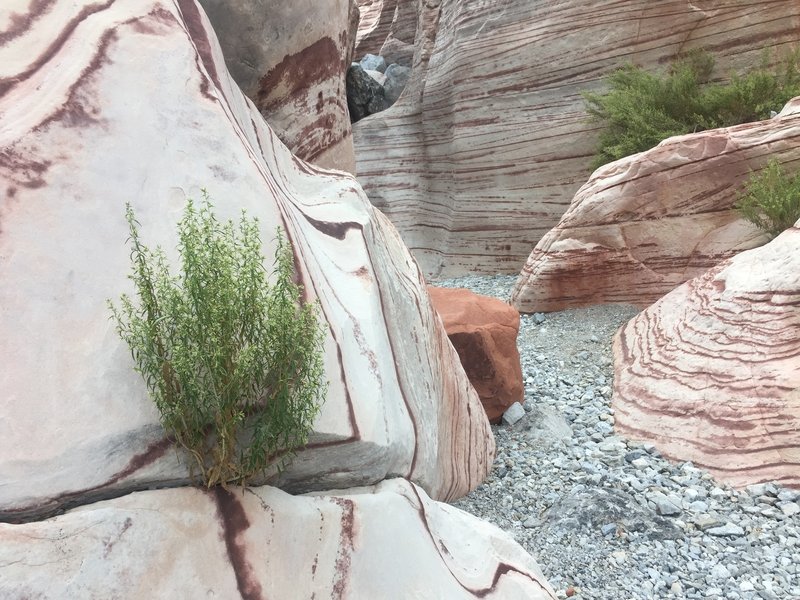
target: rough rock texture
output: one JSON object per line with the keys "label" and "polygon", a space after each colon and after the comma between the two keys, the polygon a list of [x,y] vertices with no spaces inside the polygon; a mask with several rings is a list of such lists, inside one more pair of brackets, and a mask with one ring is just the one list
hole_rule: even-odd
{"label": "rough rock texture", "polygon": [[457,351],[468,377],[477,391],[489,419],[493,422],[499,421],[503,414],[513,403],[522,401],[524,393],[520,357],[516,342],[520,324],[519,313],[503,301],[486,296],[482,296],[465,289],[440,288],[429,286],[428,290],[435,308],[441,317],[447,334]]}
{"label": "rough rock texture", "polygon": [[104,3],[64,0],[43,4],[17,0],[0,8],[0,155],[0,502],[0,521],[38,518],[64,507],[152,486],[187,482],[187,467],[178,463],[128,352],[110,320],[106,300],[131,291],[124,203],[132,202],[145,243],[175,249],[175,226],[188,196],[199,198],[201,185],[209,190],[220,218],[237,217],[242,208],[261,222],[265,256],[273,255],[275,227],[282,225],[293,246],[299,278],[310,299],[318,298],[326,325],[325,360],[329,391],[310,443],[275,485],[296,491],[372,484],[390,475],[408,477],[437,499],[455,498],[481,482],[493,460],[494,442],[485,415],[431,304],[418,269],[393,227],[371,204],[351,176],[315,168],[291,155],[229,76],[210,24],[193,0],[117,0]]}
{"label": "rough rock texture", "polygon": [[679,51],[706,46],[717,58],[716,76],[724,78],[730,71],[760,62],[762,48],[800,40],[800,4],[793,0],[750,3],[733,0],[704,1],[668,0],[597,1],[533,2],[526,0],[427,0],[418,3],[419,17],[412,77],[402,99],[388,110],[354,126],[358,177],[369,197],[395,223],[425,273],[444,276],[472,273],[518,272],[540,238],[556,224],[587,177],[596,138],[594,124],[588,123],[580,91],[600,89],[602,77],[628,60],[658,70]]}
{"label": "rough rock texture", "polygon": [[593,304],[619,302],[646,307],[678,285],[741,251],[764,242],[767,238],[732,209],[737,195],[753,170],[757,170],[773,157],[786,164],[790,171],[800,168],[800,97],[787,104],[778,117],[769,120],[668,139],[651,150],[616,161],[597,170],[577,194],[556,228],[547,233],[530,255],[512,293],[512,304],[522,312],[553,311]]}
{"label": "rough rock texture", "polygon": [[415,36],[417,25],[417,0],[357,0],[360,12],[360,18],[356,37],[355,54],[358,59],[368,53],[381,55],[386,58],[387,64],[396,63],[409,66],[413,57]]}
{"label": "rough rock texture", "polygon": [[356,122],[371,114],[379,112],[388,108],[389,104],[385,96],[385,91],[383,86],[357,63],[353,63],[348,69],[346,78],[347,86],[347,102],[351,121]]}
{"label": "rough rock texture", "polygon": [[322,167],[339,169],[354,173],[355,162],[350,121],[347,108],[345,84],[345,72],[351,61],[358,20],[358,8],[354,0],[294,0],[290,2],[271,0],[200,0],[218,36],[229,69],[234,79],[254,103],[281,140],[299,157]]}
{"label": "rough rock texture", "polygon": [[0,524],[0,595],[4,598],[57,598],[67,600],[104,600],[108,598],[199,598],[211,595],[220,598],[304,598],[359,599],[374,598],[457,599],[480,598],[539,600],[556,598],[533,559],[506,534],[491,525],[453,507],[430,500],[422,490],[399,478],[369,488],[351,490],[344,494],[294,497],[272,487],[206,491],[195,489],[147,491],[85,507],[46,521],[21,525]]}
{"label": "rough rock texture", "polygon": [[633,319],[614,338],[615,375],[613,404],[618,432],[631,438],[651,440],[667,457],[694,462],[736,486],[773,480],[787,486],[800,487],[800,231],[796,226],[766,245],[740,254],[679,287]]}

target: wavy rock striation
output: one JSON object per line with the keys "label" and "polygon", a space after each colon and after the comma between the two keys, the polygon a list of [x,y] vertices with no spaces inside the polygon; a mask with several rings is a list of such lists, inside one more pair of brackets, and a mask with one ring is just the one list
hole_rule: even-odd
{"label": "wavy rock striation", "polygon": [[598,126],[587,122],[581,90],[600,90],[602,77],[628,60],[654,70],[683,50],[706,46],[717,58],[718,77],[760,62],[762,48],[799,41],[800,4],[791,0],[754,3],[725,0],[714,2],[661,1],[535,2],[524,0],[427,0],[419,2],[413,76],[402,97],[391,109],[361,121],[354,128],[358,178],[373,203],[391,218],[426,274],[453,276],[468,273],[517,272],[545,233],[557,224],[579,187],[587,180]]}
{"label": "wavy rock striation", "polygon": [[346,99],[345,72],[350,63],[358,22],[358,8],[354,0],[295,0],[289,3],[272,0],[200,0],[217,34],[229,70],[234,79],[253,102],[281,140],[298,157],[322,167],[356,172],[351,128]]}
{"label": "wavy rock striation", "polygon": [[30,520],[73,506],[139,489],[187,483],[187,470],[172,451],[129,355],[109,319],[106,299],[131,291],[124,204],[131,201],[147,244],[161,244],[174,259],[175,227],[187,196],[198,197],[201,185],[209,190],[221,218],[236,217],[242,208],[260,219],[267,257],[273,253],[275,228],[282,225],[292,243],[299,277],[310,299],[318,299],[326,325],[325,362],[330,389],[309,445],[275,484],[295,492],[372,484],[390,476],[406,476],[439,500],[461,496],[482,481],[492,462],[495,444],[482,408],[431,305],[419,270],[391,224],[372,207],[356,181],[339,172],[321,170],[293,157],[230,78],[209,21],[194,0],[13,1],[0,8],[0,365],[0,520]]}
{"label": "wavy rock striation", "polygon": [[270,487],[226,491],[220,488],[208,492],[191,489],[140,492],[73,511],[46,521],[21,525],[0,524],[0,594],[4,598],[58,597],[67,600],[97,600],[109,598],[214,597],[256,600],[271,598],[365,598],[468,599],[479,598],[541,600],[556,598],[531,556],[501,530],[453,507],[430,500],[421,489],[399,478],[374,487],[321,496],[292,496]]}
{"label": "wavy rock striation", "polygon": [[625,436],[652,441],[664,455],[677,460],[688,460],[736,486],[773,480],[790,487],[800,487],[800,230],[797,225],[766,245],[740,254],[680,286],[633,319],[619,331],[614,341],[615,376],[613,402],[617,430]]}
{"label": "wavy rock striation", "polygon": [[766,237],[739,216],[732,207],[751,171],[761,168],[771,158],[778,158],[791,172],[800,167],[800,97],[789,103],[775,119],[668,139],[649,151],[627,157],[598,169],[577,194],[556,228],[547,233],[532,252],[512,292],[511,302],[520,312],[554,311],[595,304],[621,302],[646,307],[680,284],[740,252],[766,241]]}

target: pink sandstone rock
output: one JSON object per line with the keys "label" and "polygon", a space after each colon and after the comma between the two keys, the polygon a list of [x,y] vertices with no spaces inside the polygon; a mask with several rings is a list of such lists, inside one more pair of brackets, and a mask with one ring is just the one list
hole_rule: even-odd
{"label": "pink sandstone rock", "polygon": [[295,598],[346,599],[412,598],[422,600],[489,598],[499,600],[552,600],[557,598],[533,559],[515,542],[499,529],[451,506],[430,500],[421,489],[399,478],[372,487],[316,496],[292,496],[272,487],[205,491],[189,488],[140,492],[87,506],[44,521],[17,525],[0,524],[0,598],[58,598],[62,600],[88,600],[160,598],[203,598],[213,591],[214,597],[229,599]]}
{"label": "pink sandstone rock", "polygon": [[[387,39],[398,26],[397,19],[400,14],[407,15],[402,19],[403,35],[407,35],[410,21],[411,29],[410,35],[412,43],[416,26],[416,0],[356,0],[360,14],[354,49],[355,58],[359,59],[368,53],[380,55],[383,46]],[[404,10],[401,12],[399,8],[408,5],[411,11]],[[411,12],[415,17],[406,17]]]}
{"label": "pink sandstone rock", "polygon": [[358,8],[354,0],[294,0],[290,3],[273,0],[200,0],[218,36],[227,65],[234,79],[253,102],[281,140],[296,156],[322,167],[338,169],[354,173],[355,165],[351,128],[346,99],[345,72],[350,63],[358,22]]}
{"label": "pink sandstone rock", "polygon": [[441,317],[448,336],[457,351],[466,374],[477,391],[490,422],[498,422],[505,411],[515,402],[522,402],[524,395],[520,357],[516,342],[520,323],[519,313],[502,300],[476,294],[466,289],[452,289],[427,286],[433,305]]}
{"label": "pink sandstone rock", "polygon": [[739,2],[703,2],[635,0],[623,3],[607,0],[589,3],[572,0],[557,3],[522,0],[428,0],[419,3],[413,74],[402,99],[391,108],[354,125],[358,177],[371,201],[392,219],[426,275],[453,276],[468,273],[518,272],[541,237],[557,224],[578,189],[587,181],[598,125],[588,122],[580,91],[601,89],[603,77],[628,60],[649,69],[661,69],[677,52],[707,46],[717,58],[716,78],[759,63],[763,46],[780,47],[800,40],[800,2],[783,0],[764,5]]}
{"label": "pink sandstone rock", "polygon": [[594,304],[620,302],[646,307],[684,281],[701,274],[724,259],[766,241],[766,236],[739,216],[732,206],[752,170],[758,170],[772,157],[789,165],[800,160],[800,97],[789,103],[775,119],[668,139],[649,151],[627,157],[598,169],[578,192],[556,228],[546,234],[531,253],[512,292],[511,303],[522,312],[555,311]]}
{"label": "pink sandstone rock", "polygon": [[617,431],[627,437],[652,441],[662,453],[673,459],[693,462],[735,486],[774,480],[789,487],[800,487],[800,286],[800,222],[767,245],[740,254],[680,286],[640,314],[620,330],[614,340],[615,375],[613,401]]}
{"label": "pink sandstone rock", "polygon": [[479,401],[429,301],[422,276],[394,228],[371,204],[351,176],[310,166],[290,153],[229,76],[209,21],[194,0],[53,1],[45,4],[14,0],[0,8],[0,264],[0,520],[38,518],[63,508],[138,489],[187,483],[187,468],[171,449],[127,349],[110,322],[106,299],[132,292],[124,204],[132,203],[146,244],[163,246],[174,257],[176,226],[187,197],[199,198],[201,186],[209,190],[220,218],[235,218],[243,209],[260,220],[265,256],[273,255],[275,228],[281,224],[292,244],[299,277],[310,299],[319,300],[327,332],[324,349],[329,391],[309,445],[275,484],[294,491],[372,484],[390,475],[408,477],[435,499],[456,499],[480,483],[493,463],[494,440]]}

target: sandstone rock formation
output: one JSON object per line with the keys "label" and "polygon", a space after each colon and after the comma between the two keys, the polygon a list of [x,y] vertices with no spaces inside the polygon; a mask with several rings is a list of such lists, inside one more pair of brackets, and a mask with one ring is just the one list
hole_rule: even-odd
{"label": "sandstone rock formation", "polygon": [[760,169],[772,156],[787,164],[800,163],[800,97],[787,105],[778,117],[769,120],[671,138],[651,150],[625,158],[598,169],[577,194],[556,228],[547,233],[530,255],[512,292],[512,304],[522,312],[557,311],[567,308],[617,302],[647,306],[683,282],[702,273],[726,258],[767,240],[763,234],[738,216],[732,206],[752,170]]}
{"label": "sandstone rock formation", "polygon": [[766,245],[740,254],[680,286],[630,321],[614,339],[615,376],[613,402],[617,430],[625,436],[652,441],[664,455],[677,460],[688,460],[736,486],[773,480],[790,487],[800,487],[800,309],[800,230],[797,225]]}
{"label": "sandstone rock formation", "polygon": [[466,373],[478,393],[490,421],[497,422],[512,404],[523,400],[524,393],[520,357],[516,342],[520,324],[519,313],[507,304],[498,299],[479,295],[465,289],[452,289],[429,286],[428,290],[434,307],[440,315],[448,336],[457,351]]}
{"label": "sandstone rock formation", "polygon": [[346,100],[345,73],[350,63],[358,22],[358,8],[354,0],[294,0],[290,2],[271,0],[200,0],[218,36],[228,68],[234,79],[254,103],[281,140],[296,156],[320,166],[354,172],[355,164],[351,129]]}
{"label": "sandstone rock formation", "polygon": [[227,491],[188,489],[147,491],[81,508],[45,521],[20,525],[0,524],[0,596],[4,598],[57,598],[65,600],[98,600],[110,598],[201,598],[210,592],[218,598],[306,598],[361,599],[371,598],[462,599],[483,598],[533,600],[556,598],[532,558],[508,536],[495,527],[450,506],[430,500],[422,490],[399,478],[375,486],[331,495],[294,497],[271,487]]}
{"label": "sandstone rock formation", "polygon": [[14,0],[0,11],[0,240],[0,521],[40,518],[63,508],[138,489],[187,483],[187,469],[171,449],[127,350],[110,321],[106,300],[131,291],[124,203],[132,203],[146,244],[163,246],[174,257],[175,227],[187,196],[197,197],[206,186],[221,218],[236,217],[242,208],[260,219],[266,256],[273,255],[275,226],[281,225],[293,245],[299,277],[310,299],[318,299],[326,325],[325,357],[329,391],[309,446],[275,484],[297,492],[372,484],[390,476],[408,477],[437,500],[459,497],[481,481],[492,463],[494,444],[483,410],[429,301],[422,277],[393,227],[371,205],[356,182],[341,173],[317,169],[291,155],[230,77],[210,24],[194,0],[57,1],[45,4]]}
{"label": "sandstone rock formation", "polygon": [[417,0],[357,0],[360,12],[360,18],[356,39],[355,52],[357,59],[368,53],[382,55],[388,64],[395,63],[411,67],[414,51],[414,44],[417,25]]}
{"label": "sandstone rock formation", "polygon": [[399,230],[425,273],[446,276],[473,273],[517,272],[542,236],[556,224],[580,186],[587,180],[597,125],[588,123],[580,91],[600,89],[602,77],[627,61],[658,70],[680,51],[706,46],[717,58],[716,78],[759,62],[764,46],[779,46],[800,40],[800,4],[791,0],[778,0],[766,6],[732,1],[704,2],[634,0],[623,4],[615,1],[547,3],[524,0],[427,0],[420,3],[413,74],[403,97],[389,110],[364,120],[354,127],[358,178],[373,203],[386,213]]}

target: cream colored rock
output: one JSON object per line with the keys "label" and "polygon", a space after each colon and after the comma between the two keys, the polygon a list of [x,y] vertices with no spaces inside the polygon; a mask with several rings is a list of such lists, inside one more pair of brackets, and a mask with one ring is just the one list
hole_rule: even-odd
{"label": "cream colored rock", "polygon": [[699,275],[726,258],[765,242],[767,237],[738,215],[733,206],[751,171],[760,169],[771,157],[788,164],[800,160],[800,97],[789,103],[775,119],[668,139],[649,151],[628,157],[598,169],[577,194],[556,228],[547,233],[532,252],[512,292],[511,303],[522,312],[555,311],[594,304],[620,302],[646,307],[685,281]]}
{"label": "cream colored rock", "polygon": [[205,491],[190,488],[142,492],[88,506],[45,521],[20,525],[0,524],[0,595],[4,598],[57,598],[65,600],[89,600],[159,598],[201,598],[211,594],[219,598],[302,598],[361,599],[374,598],[540,600],[556,598],[533,559],[501,530],[453,507],[430,500],[422,490],[399,478],[371,487],[331,495],[293,497],[272,487]]}
{"label": "cream colored rock", "polygon": [[680,286],[630,321],[614,338],[615,375],[613,404],[618,432],[629,437],[652,441],[662,453],[674,460],[691,461],[736,486],[772,480],[791,487],[800,487],[800,276],[800,230],[797,225],[763,247],[746,251]]}
{"label": "cream colored rock", "polygon": [[401,100],[389,110],[359,122],[354,128],[358,178],[373,203],[391,218],[426,274],[449,276],[471,273],[518,272],[542,236],[557,224],[578,189],[588,179],[598,126],[588,122],[581,91],[600,89],[603,77],[628,60],[650,69],[662,69],[675,54],[691,48],[710,47],[717,58],[716,77],[725,78],[729,72],[760,63],[762,47],[800,41],[800,4],[792,0],[780,0],[765,7],[736,1],[704,2],[634,0],[622,3],[611,0],[549,3],[524,0],[427,0],[420,3],[413,76]]}
{"label": "cream colored rock", "polygon": [[294,0],[290,2],[271,0],[200,0],[217,34],[229,69],[234,79],[253,102],[278,136],[296,156],[323,167],[339,169],[354,173],[355,161],[345,87],[345,72],[350,63],[358,23],[358,8],[354,0]]}
{"label": "cream colored rock", "polygon": [[187,482],[187,466],[178,463],[127,349],[114,330],[105,301],[131,291],[124,204],[132,203],[146,244],[164,246],[174,259],[175,229],[187,196],[199,198],[201,186],[209,190],[221,218],[237,217],[242,208],[260,220],[265,256],[273,255],[275,227],[282,226],[293,245],[299,277],[310,299],[319,300],[326,330],[325,365],[330,387],[309,446],[275,484],[296,491],[371,484],[397,474],[412,479],[438,500],[459,497],[481,482],[493,462],[494,440],[480,404],[429,301],[422,277],[395,229],[372,206],[356,182],[345,174],[316,168],[292,156],[229,76],[209,22],[193,0],[119,0],[107,3],[61,0],[44,5],[15,0],[0,5],[0,31],[8,31],[0,50],[0,420],[0,520],[27,519],[124,491]]}

